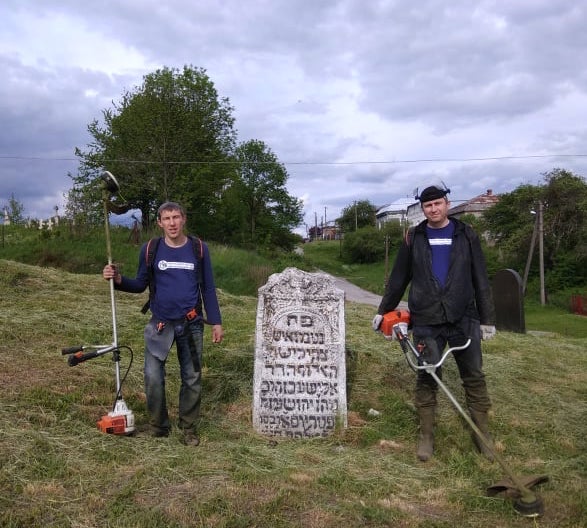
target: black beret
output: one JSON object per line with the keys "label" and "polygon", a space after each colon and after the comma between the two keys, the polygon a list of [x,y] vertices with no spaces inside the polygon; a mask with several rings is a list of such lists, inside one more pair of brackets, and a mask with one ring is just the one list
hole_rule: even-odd
{"label": "black beret", "polygon": [[438,186],[429,186],[423,190],[417,198],[421,203],[435,200],[441,198],[445,197],[450,191],[449,189],[437,187]]}

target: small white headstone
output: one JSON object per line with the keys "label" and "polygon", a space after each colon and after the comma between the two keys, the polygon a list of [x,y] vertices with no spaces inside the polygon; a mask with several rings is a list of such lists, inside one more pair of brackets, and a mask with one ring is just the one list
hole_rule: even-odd
{"label": "small white headstone", "polygon": [[259,289],[257,313],[253,409],[253,424],[256,431],[263,434],[296,438],[327,436],[333,432],[337,426],[347,427],[345,344],[344,292],[336,287],[332,278],[322,273],[308,273],[295,268],[287,268],[280,274],[274,274],[269,277],[267,284]]}

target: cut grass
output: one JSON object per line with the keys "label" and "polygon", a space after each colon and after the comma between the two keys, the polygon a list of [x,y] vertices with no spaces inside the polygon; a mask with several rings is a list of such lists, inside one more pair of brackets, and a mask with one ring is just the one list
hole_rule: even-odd
{"label": "cut grass", "polygon": [[[81,343],[111,342],[110,298],[107,285],[101,278],[0,261],[1,324],[4,332],[0,348],[0,526],[95,527],[319,527],[362,526],[379,527],[528,526],[531,521],[516,516],[508,500],[486,497],[485,488],[503,477],[502,469],[474,453],[469,433],[447,399],[441,395],[435,457],[429,464],[418,463],[415,456],[416,421],[411,401],[414,378],[396,344],[384,340],[370,329],[373,307],[346,303],[346,318],[349,426],[326,439],[296,440],[264,438],[253,431],[251,418],[256,298],[219,292],[227,336],[221,346],[213,346],[206,332],[201,446],[197,448],[183,446],[177,429],[166,439],[155,439],[140,433],[134,437],[107,436],[96,429],[96,421],[110,409],[114,395],[114,366],[107,356],[70,368],[60,348]],[[547,510],[536,526],[578,527],[587,525],[587,448],[587,376],[586,339],[501,333],[484,345],[485,368],[493,403],[491,426],[503,456],[517,474],[548,474],[551,480],[539,489]],[[147,422],[142,383],[142,332],[146,318],[140,314],[143,297],[117,293],[119,342],[134,349],[134,361],[122,392],[140,427]],[[177,417],[178,361],[171,356],[167,369],[169,404],[172,417]],[[462,402],[462,390],[454,362],[447,361],[443,380]],[[123,368],[129,364],[129,352],[122,350]]]}

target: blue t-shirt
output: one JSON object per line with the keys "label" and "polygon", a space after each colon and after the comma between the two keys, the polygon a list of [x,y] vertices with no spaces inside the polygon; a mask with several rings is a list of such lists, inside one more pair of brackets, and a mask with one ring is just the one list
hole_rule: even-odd
{"label": "blue t-shirt", "polygon": [[154,262],[154,273],[156,285],[156,291],[151,308],[152,313],[167,319],[179,319],[199,303],[199,286],[195,269],[197,262],[191,241],[178,248],[170,247],[162,240],[157,249]]}
{"label": "blue t-shirt", "polygon": [[433,273],[443,287],[445,286],[449,270],[452,241],[455,228],[454,223],[450,219],[448,225],[442,228],[433,228],[427,225],[426,228],[427,235],[432,251],[432,269]]}
{"label": "blue t-shirt", "polygon": [[[165,321],[178,320],[184,318],[187,313],[195,307],[201,308],[202,301],[208,324],[222,324],[209,252],[207,245],[202,241],[203,256],[201,260],[203,284],[198,284],[198,275],[195,271],[198,262],[193,245],[190,241],[178,248],[170,247],[161,238],[154,260],[154,271],[155,293],[154,297],[151,301],[150,309],[155,318]],[[135,279],[123,275],[121,284],[115,287],[119,290],[134,293],[141,293],[147,288],[149,277],[146,262],[146,243],[141,248],[137,273]]]}

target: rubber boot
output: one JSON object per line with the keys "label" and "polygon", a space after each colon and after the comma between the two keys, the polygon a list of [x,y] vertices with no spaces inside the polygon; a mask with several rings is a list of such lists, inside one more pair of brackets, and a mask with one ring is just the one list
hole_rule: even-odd
{"label": "rubber boot", "polygon": [[[469,409],[470,414],[473,421],[485,438],[490,444],[493,449],[493,440],[488,428],[488,416],[487,411],[478,411],[473,409]],[[486,447],[484,442],[479,439],[477,435],[473,431],[472,437],[475,444],[480,453],[490,461],[493,462],[495,458],[491,450]]]}
{"label": "rubber boot", "polygon": [[418,413],[420,422],[420,426],[417,449],[417,456],[420,461],[427,461],[433,456],[434,440],[434,431],[435,411],[435,407],[424,407],[418,409]]}

